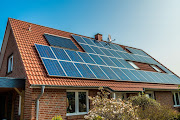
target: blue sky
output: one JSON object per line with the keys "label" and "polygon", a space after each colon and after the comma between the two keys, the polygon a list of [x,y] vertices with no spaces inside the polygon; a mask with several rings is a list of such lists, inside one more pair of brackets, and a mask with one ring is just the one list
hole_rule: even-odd
{"label": "blue sky", "polygon": [[0,45],[2,42],[8,17],[30,22],[58,29],[92,37],[97,33],[103,34],[104,41],[105,39],[106,41],[109,33],[113,39],[117,40],[114,42],[124,45],[140,48],[144,50],[177,74],[180,75],[180,6],[180,0],[113,0],[50,0],[35,0],[17,1],[11,0],[5,1],[5,0],[0,2]]}

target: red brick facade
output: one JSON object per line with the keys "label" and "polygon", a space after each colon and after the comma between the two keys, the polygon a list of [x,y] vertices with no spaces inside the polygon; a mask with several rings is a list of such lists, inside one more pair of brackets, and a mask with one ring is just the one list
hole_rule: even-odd
{"label": "red brick facade", "polygon": [[173,100],[173,95],[171,91],[156,91],[155,93],[154,91],[155,97],[155,99],[162,104],[165,105],[173,106],[174,105]]}

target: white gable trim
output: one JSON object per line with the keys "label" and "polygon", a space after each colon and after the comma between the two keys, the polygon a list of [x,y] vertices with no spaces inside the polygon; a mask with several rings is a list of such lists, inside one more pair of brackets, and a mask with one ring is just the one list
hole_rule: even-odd
{"label": "white gable trim", "polygon": [[8,41],[11,28],[9,21],[8,21],[5,33],[2,45],[1,49],[0,60],[0,69],[1,69],[4,56],[6,49]]}

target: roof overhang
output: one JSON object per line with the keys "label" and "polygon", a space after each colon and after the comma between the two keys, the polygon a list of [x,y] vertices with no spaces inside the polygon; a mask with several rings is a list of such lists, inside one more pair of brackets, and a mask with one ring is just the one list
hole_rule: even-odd
{"label": "roof overhang", "polygon": [[0,77],[0,88],[20,88],[24,89],[25,87],[25,79],[12,78],[6,77]]}
{"label": "roof overhang", "polygon": [[[53,85],[43,85],[31,84],[31,88],[41,88],[41,86],[46,86],[44,87],[49,88],[64,89],[97,89],[101,86],[67,86]],[[137,88],[139,89],[135,88],[124,88],[126,87],[115,89],[114,87],[102,86],[102,87],[110,92],[143,92],[144,90],[144,88]]]}

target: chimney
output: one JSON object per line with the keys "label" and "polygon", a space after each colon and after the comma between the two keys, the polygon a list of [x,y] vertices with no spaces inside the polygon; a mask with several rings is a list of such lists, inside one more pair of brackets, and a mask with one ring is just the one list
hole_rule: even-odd
{"label": "chimney", "polygon": [[102,41],[102,34],[97,33],[95,36],[95,39],[99,41]]}

